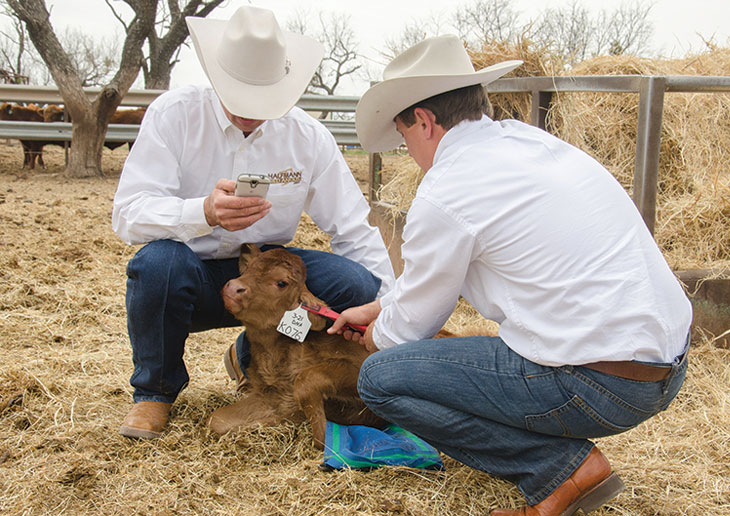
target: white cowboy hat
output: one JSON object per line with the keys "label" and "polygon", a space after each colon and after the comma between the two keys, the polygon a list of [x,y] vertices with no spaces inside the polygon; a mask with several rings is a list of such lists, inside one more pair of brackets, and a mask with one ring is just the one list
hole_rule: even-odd
{"label": "white cowboy hat", "polygon": [[485,85],[495,80],[523,63],[519,60],[504,61],[475,72],[470,58],[459,38],[452,35],[447,35],[425,39],[394,58],[386,67],[383,74],[383,81],[371,87],[361,98],[356,109],[356,128],[361,147],[370,152],[380,152],[390,150],[398,146],[403,142],[403,138],[396,130],[394,119],[400,112],[418,102],[439,94],[456,89],[477,84]]}
{"label": "white cowboy hat", "polygon": [[320,42],[305,36],[281,30],[272,11],[252,6],[241,6],[228,21],[195,17],[185,17],[200,62],[216,93],[227,110],[237,116],[258,120],[278,119],[287,113],[301,97],[322,58],[324,50]]}

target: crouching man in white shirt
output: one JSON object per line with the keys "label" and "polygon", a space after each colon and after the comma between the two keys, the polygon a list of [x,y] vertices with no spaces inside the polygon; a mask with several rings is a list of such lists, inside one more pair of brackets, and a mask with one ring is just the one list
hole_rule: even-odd
{"label": "crouching man in white shirt", "polygon": [[[495,509],[491,515],[553,516],[592,511],[622,491],[623,483],[590,439],[626,431],[668,407],[682,385],[687,367],[688,333],[692,317],[690,303],[629,197],[608,171],[588,155],[541,130],[516,121],[495,122],[483,114],[488,103],[482,86],[520,65],[519,61],[500,63],[475,72],[459,38],[446,36],[425,40],[396,57],[385,69],[383,81],[368,90],[357,107],[356,124],[362,147],[373,152],[391,150],[404,140],[412,157],[426,172],[407,216],[402,247],[404,269],[393,290],[371,304],[347,310],[329,331],[341,331],[346,322],[370,324],[364,336],[348,334],[375,352],[361,367],[358,392],[374,413],[424,438],[439,450],[472,467],[516,482],[528,504],[519,510]],[[499,337],[471,337],[430,340],[451,314],[461,294],[485,317],[500,323]]]}
{"label": "crouching man in white shirt", "polygon": [[[131,378],[135,403],[119,430],[127,437],[154,438],[162,434],[173,401],[190,380],[182,357],[189,332],[240,325],[224,308],[220,292],[226,281],[239,275],[237,260],[242,243],[255,243],[263,247],[291,242],[304,211],[330,236],[333,253],[291,248],[307,265],[307,287],[335,310],[367,303],[391,288],[395,277],[380,233],[367,222],[369,207],[327,128],[295,106],[322,58],[322,45],[307,37],[282,31],[271,11],[244,5],[228,21],[190,17],[187,21],[197,54],[213,88],[189,86],[163,94],[148,107],[135,144],[125,164],[114,200],[113,230],[129,244],[147,244],[129,261],[126,302],[134,368]],[[241,386],[250,357],[248,344],[243,333],[224,355],[229,374]],[[238,174],[265,175],[271,182],[265,197],[234,196]]]}

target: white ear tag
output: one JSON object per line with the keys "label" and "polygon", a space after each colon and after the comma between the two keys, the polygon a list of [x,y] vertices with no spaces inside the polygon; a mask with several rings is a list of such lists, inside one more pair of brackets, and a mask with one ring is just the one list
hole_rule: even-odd
{"label": "white ear tag", "polygon": [[311,322],[308,317],[308,313],[300,304],[296,309],[287,311],[284,314],[277,327],[277,331],[299,342],[303,342],[307,335],[311,326]]}

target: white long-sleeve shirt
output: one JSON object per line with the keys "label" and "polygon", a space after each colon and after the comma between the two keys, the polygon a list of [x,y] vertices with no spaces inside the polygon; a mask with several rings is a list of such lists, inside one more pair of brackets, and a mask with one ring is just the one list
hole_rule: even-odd
{"label": "white long-sleeve shirt", "polygon": [[426,174],[409,211],[403,237],[404,270],[392,291],[383,297],[373,336],[376,346],[382,348],[430,337],[445,323],[461,294],[486,318],[500,323],[500,336],[509,347],[527,359],[547,366],[576,365],[604,360],[671,361],[684,347],[692,316],[691,305],[628,195],[614,178],[594,158],[541,130],[516,121],[495,122],[485,117],[479,122],[463,122],[445,133],[435,153],[433,166]]}
{"label": "white long-sleeve shirt", "polygon": [[[302,212],[306,212],[320,228],[331,236],[330,246],[334,252],[361,264],[382,280],[381,295],[393,287],[394,273],[380,232],[367,223],[369,207],[341,154],[331,133],[319,122],[296,107],[280,119],[266,121],[247,138],[228,120],[214,91],[210,87],[188,86],[164,93],[150,105],[141,125],[139,134],[124,166],[114,200],[112,223],[114,231],[128,244],[139,244],[161,239],[171,239],[184,242],[204,260],[236,257],[242,243],[271,244],[287,244],[294,237]],[[220,178],[234,179],[242,173],[267,175],[276,178],[300,178],[295,182],[271,184],[266,198],[273,204],[269,214],[246,229],[233,232],[206,224],[203,203]]]}

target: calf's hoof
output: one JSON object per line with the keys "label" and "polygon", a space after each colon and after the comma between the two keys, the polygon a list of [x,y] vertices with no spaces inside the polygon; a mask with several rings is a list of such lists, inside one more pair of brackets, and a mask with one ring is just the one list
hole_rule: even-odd
{"label": "calf's hoof", "polygon": [[241,416],[240,409],[246,402],[246,397],[232,404],[221,407],[212,412],[206,423],[211,431],[219,435],[222,435],[238,427],[242,426],[245,422]]}

